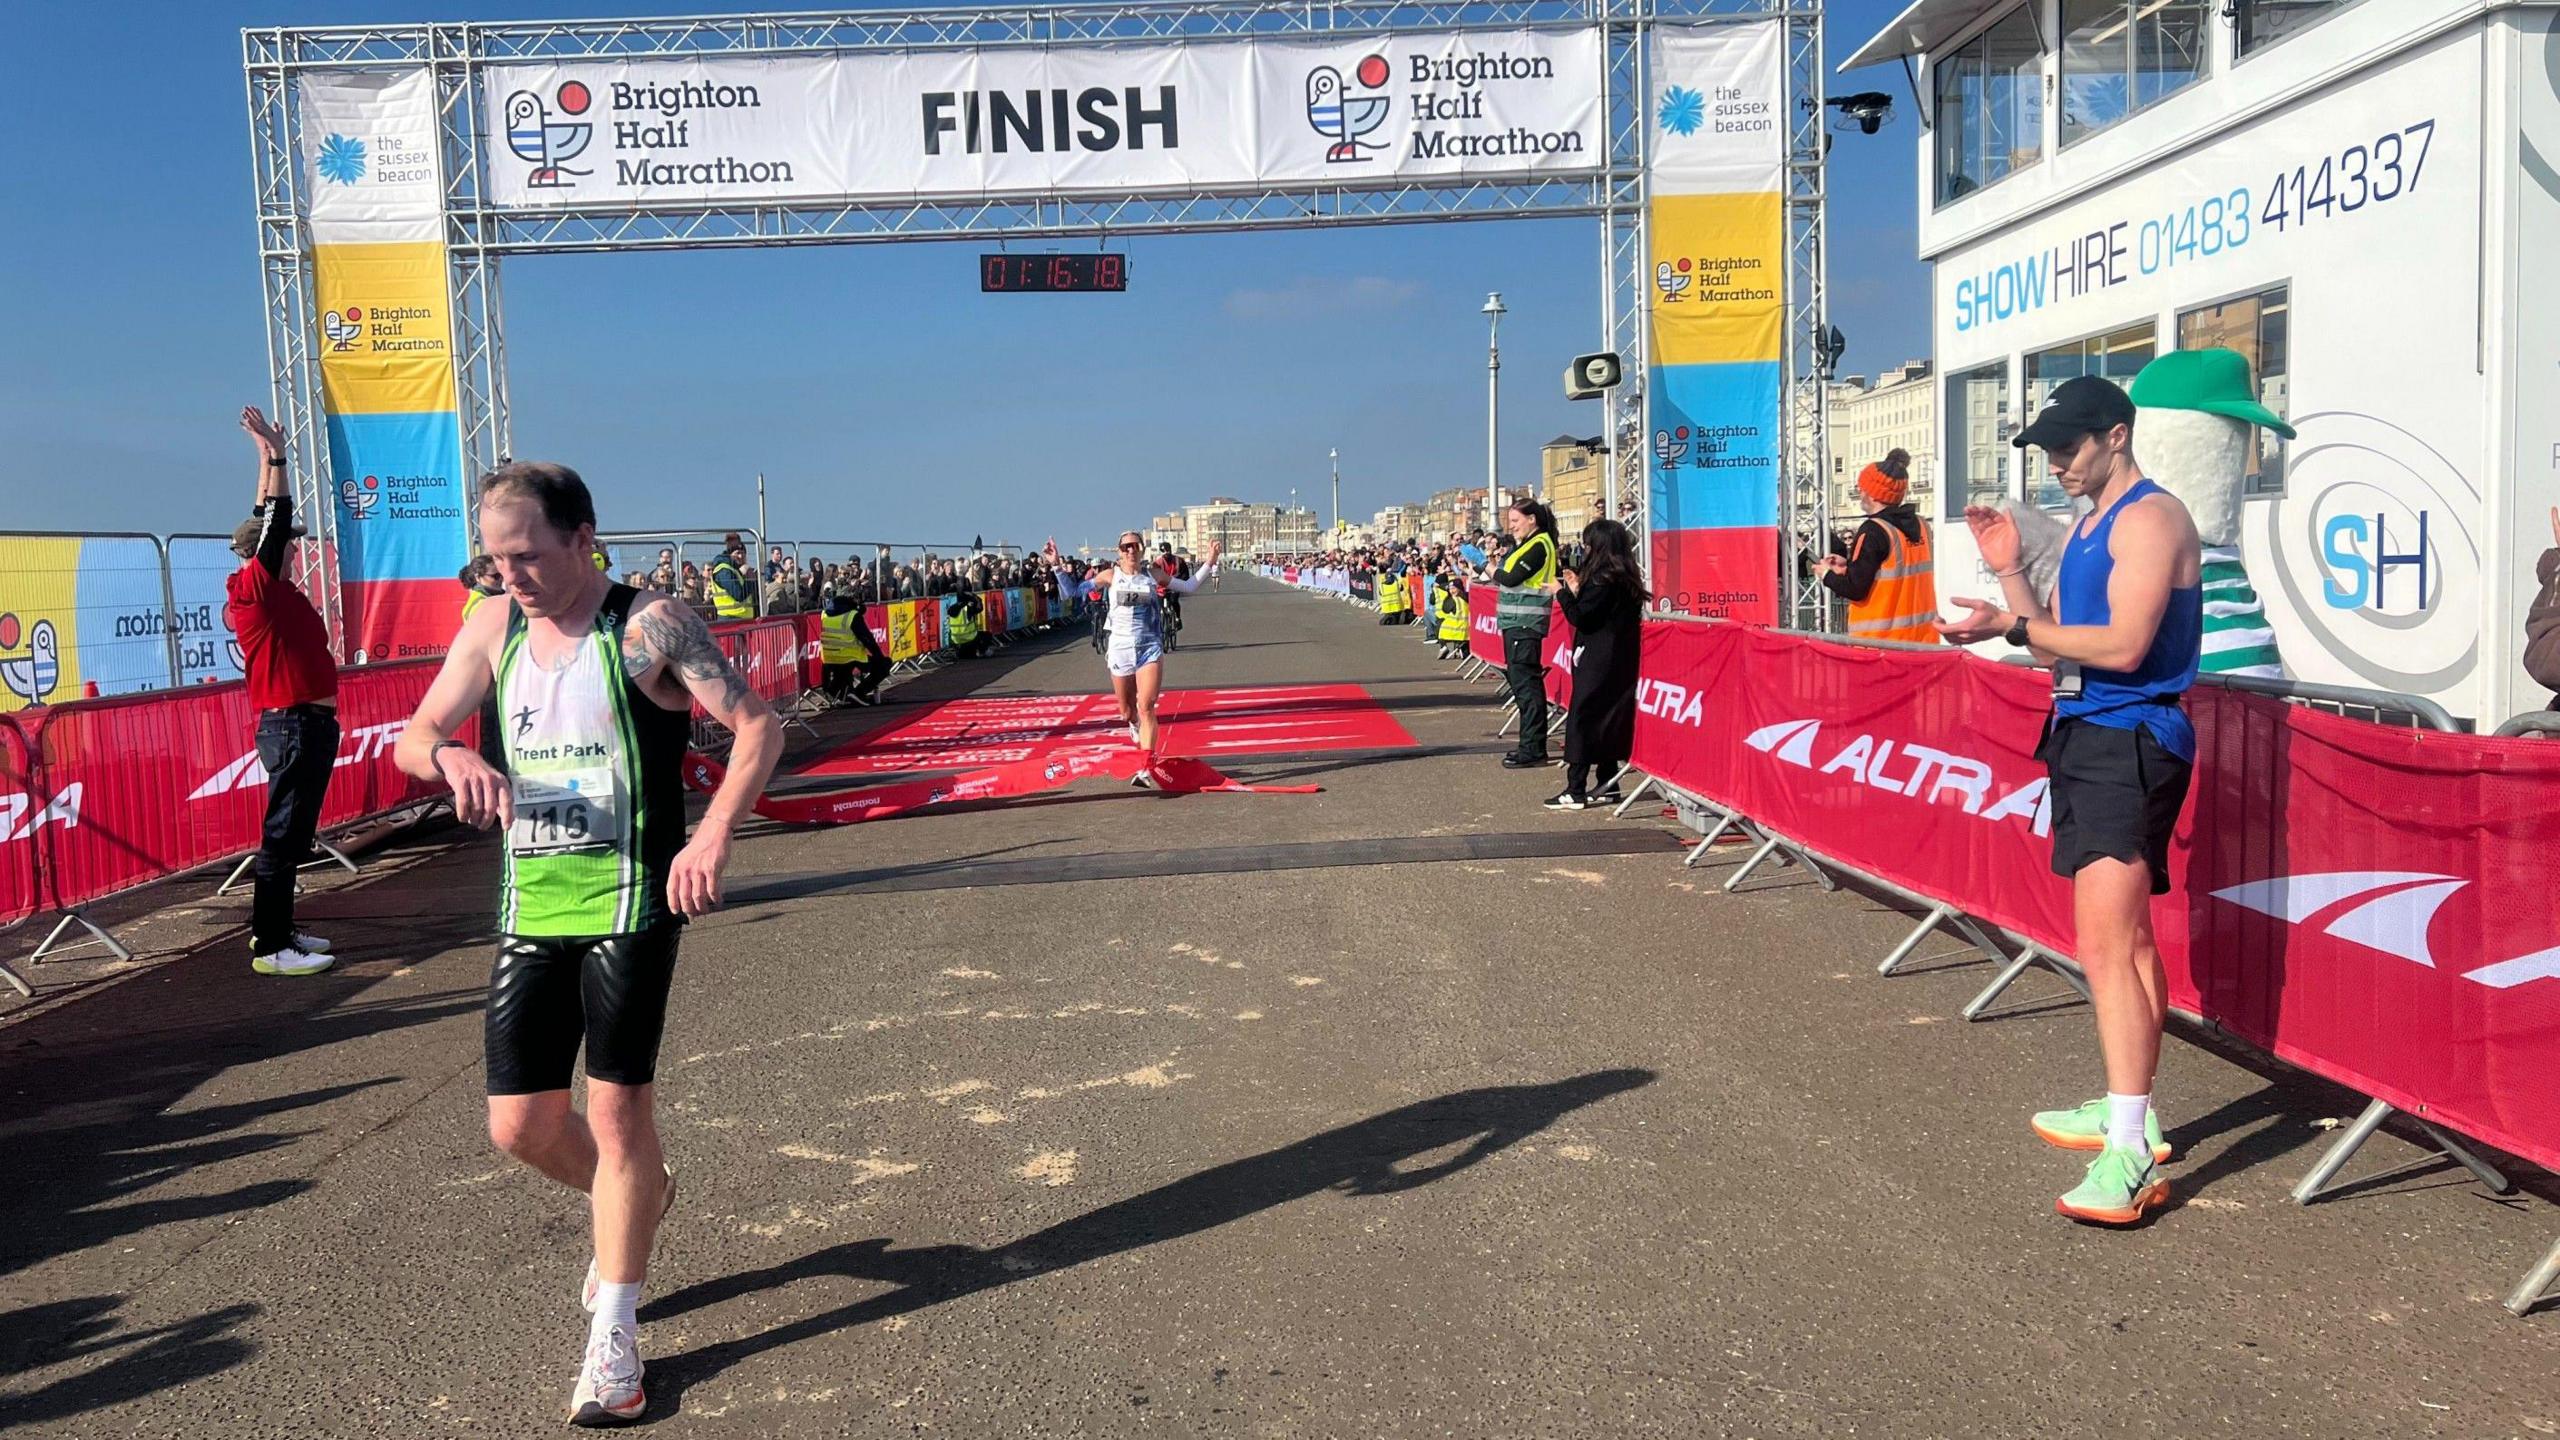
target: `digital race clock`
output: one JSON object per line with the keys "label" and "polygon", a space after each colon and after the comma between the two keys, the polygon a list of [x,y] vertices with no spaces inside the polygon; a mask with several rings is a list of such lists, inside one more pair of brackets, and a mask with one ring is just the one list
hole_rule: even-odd
{"label": "digital race clock", "polygon": [[1100,253],[1017,254],[981,254],[981,292],[1125,292],[1128,270],[1126,255]]}

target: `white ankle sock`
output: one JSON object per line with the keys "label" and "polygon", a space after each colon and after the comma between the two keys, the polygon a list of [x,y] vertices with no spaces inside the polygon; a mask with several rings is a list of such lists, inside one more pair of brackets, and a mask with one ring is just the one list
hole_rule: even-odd
{"label": "white ankle sock", "polygon": [[618,1326],[629,1336],[636,1336],[636,1309],[642,1284],[638,1282],[620,1283],[600,1282],[597,1288],[596,1304],[591,1325],[591,1338],[603,1335],[607,1330]]}
{"label": "white ankle sock", "polygon": [[2149,1105],[2149,1095],[2127,1095],[2109,1092],[2106,1096],[2108,1114],[2106,1138],[2109,1145],[2137,1150],[2147,1155],[2150,1150],[2144,1137]]}

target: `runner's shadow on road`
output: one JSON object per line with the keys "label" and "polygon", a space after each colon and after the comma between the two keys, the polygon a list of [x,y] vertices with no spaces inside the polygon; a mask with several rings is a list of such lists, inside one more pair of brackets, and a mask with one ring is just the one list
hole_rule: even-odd
{"label": "runner's shadow on road", "polygon": [[[641,1318],[654,1323],[812,1278],[839,1277],[897,1287],[868,1299],[732,1340],[706,1345],[649,1363],[660,1419],[679,1412],[682,1392],[756,1356],[806,1340],[925,1309],[1008,1284],[1197,1233],[1324,1192],[1371,1198],[1410,1190],[1463,1171],[1548,1127],[1565,1114],[1652,1082],[1654,1071],[1621,1067],[1542,1084],[1484,1087],[1417,1102],[1275,1149],[1203,1171],[998,1246],[937,1245],[901,1250],[880,1238],[831,1247],[785,1263],[687,1286],[645,1306]],[[1465,1148],[1444,1159],[1406,1167],[1418,1158],[1463,1143]]]}

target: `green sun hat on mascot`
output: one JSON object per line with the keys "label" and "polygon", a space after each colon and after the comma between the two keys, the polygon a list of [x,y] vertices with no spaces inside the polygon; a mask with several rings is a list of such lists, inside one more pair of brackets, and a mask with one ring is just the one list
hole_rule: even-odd
{"label": "green sun hat on mascot", "polygon": [[2138,408],[2189,410],[2219,414],[2270,429],[2286,439],[2295,439],[2296,430],[2259,400],[2255,393],[2248,360],[2237,352],[2219,347],[2165,352],[2147,363],[2136,376],[2128,394]]}

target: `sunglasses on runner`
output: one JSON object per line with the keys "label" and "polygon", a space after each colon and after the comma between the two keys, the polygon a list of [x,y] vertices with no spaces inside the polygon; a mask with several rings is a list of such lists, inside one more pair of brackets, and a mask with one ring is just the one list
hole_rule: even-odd
{"label": "sunglasses on runner", "polygon": [[1139,543],[1123,543],[1118,546],[1119,551],[1126,552],[1144,549],[1143,544]]}

